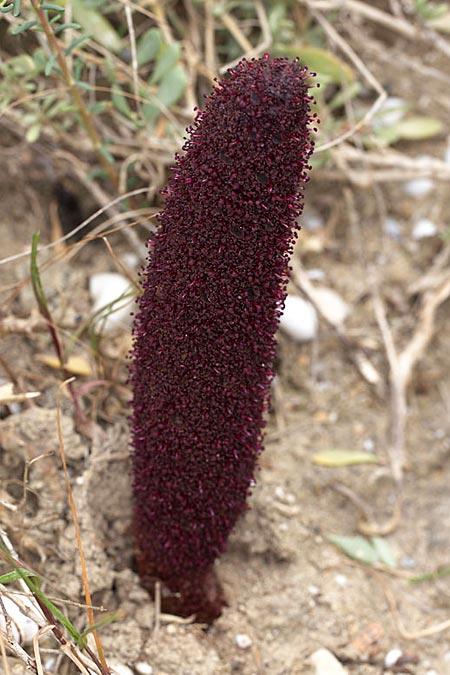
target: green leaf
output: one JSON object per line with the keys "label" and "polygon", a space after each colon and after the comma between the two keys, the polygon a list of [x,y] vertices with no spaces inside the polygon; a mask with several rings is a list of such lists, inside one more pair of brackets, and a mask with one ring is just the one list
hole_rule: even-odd
{"label": "green leaf", "polygon": [[161,32],[158,28],[154,27],[144,33],[137,42],[137,49],[136,47],[138,67],[139,66],[145,65],[156,58],[163,44]]}
{"label": "green leaf", "polygon": [[334,544],[340,549],[349,557],[360,562],[368,564],[372,564],[379,561],[379,556],[373,545],[368,540],[361,536],[348,536],[328,535],[328,540]]}
{"label": "green leaf", "polygon": [[82,80],[78,80],[74,82],[75,86],[76,86],[87,91],[92,91],[92,86],[90,83],[81,81]]}
{"label": "green leaf", "polygon": [[108,162],[113,163],[114,163],[114,158],[104,145],[103,145],[99,147],[99,152],[106,158]]}
{"label": "green leaf", "polygon": [[393,553],[388,541],[382,537],[375,536],[371,538],[372,544],[378,556],[378,560],[385,565],[390,568],[396,568],[396,560]]}
{"label": "green leaf", "polygon": [[450,567],[446,567],[437,570],[433,572],[423,574],[415,576],[409,579],[409,583],[420,583],[424,581],[428,581],[433,580],[450,575]]}
{"label": "green leaf", "polygon": [[82,650],[86,645],[87,641],[87,637],[90,633],[114,622],[121,618],[122,613],[121,611],[111,614],[100,619],[93,624],[84,629],[80,636],[77,644]]}
{"label": "green leaf", "polygon": [[355,80],[355,76],[351,67],[346,63],[330,52],[322,48],[310,45],[295,45],[289,46],[278,47],[274,50],[270,50],[276,55],[289,56],[292,58],[299,56],[301,63],[306,65],[311,71],[317,73],[317,78],[321,83],[350,84]]}
{"label": "green leaf", "polygon": [[35,62],[32,57],[26,54],[22,54],[12,58],[7,62],[12,68],[15,75],[21,77],[34,75],[36,71],[36,66]]}
{"label": "green leaf", "polygon": [[378,459],[373,454],[360,451],[354,451],[342,449],[330,449],[313,454],[312,461],[317,465],[329,467],[337,467],[348,466],[358,464],[369,464],[378,463]]}
{"label": "green leaf", "polygon": [[34,572],[23,568],[20,574],[17,570],[1,575],[0,578],[0,583],[4,584],[14,582],[20,580],[25,576],[34,579],[36,583],[40,585],[41,582]]}
{"label": "green leaf", "polygon": [[20,15],[21,7],[21,0],[13,0],[13,16],[16,17]]}
{"label": "green leaf", "polygon": [[15,28],[11,31],[12,36],[13,35],[17,35],[37,25],[37,20],[30,20]]}
{"label": "green leaf", "polygon": [[30,270],[32,286],[39,308],[42,314],[46,316],[50,316],[45,294],[42,285],[39,271],[37,263],[37,252],[40,236],[40,232],[38,231],[32,236],[32,243],[30,261]]}
{"label": "green leaf", "polygon": [[154,70],[150,79],[150,84],[155,84],[159,82],[169,70],[170,70],[178,63],[181,52],[181,46],[179,42],[173,42],[165,47],[157,61]]}
{"label": "green leaf", "polygon": [[72,7],[73,17],[82,27],[84,31],[88,31],[99,44],[112,52],[117,53],[121,51],[123,44],[122,40],[110,22],[98,11],[88,6],[84,0],[72,0]]}
{"label": "green leaf", "polygon": [[120,86],[116,84],[112,89],[111,98],[113,104],[115,108],[125,116],[131,119],[133,118],[133,113],[129,105],[126,97],[122,94],[122,90]]}
{"label": "green leaf", "polygon": [[414,116],[400,121],[394,126],[398,139],[409,140],[424,140],[435,136],[443,131],[443,125],[441,121],[435,118],[424,116]]}
{"label": "green leaf", "polygon": [[56,56],[55,54],[51,54],[46,64],[44,74],[48,77],[51,73],[55,64],[56,60]]}
{"label": "green leaf", "polygon": [[[181,64],[178,64],[167,72],[160,84],[156,93],[155,98],[168,108],[179,100],[185,91],[187,83],[187,75],[185,69]],[[162,112],[156,102],[150,102],[143,105],[143,113],[145,118],[153,124]]]}
{"label": "green leaf", "polygon": [[169,107],[177,102],[181,98],[185,91],[187,83],[187,76],[185,68],[181,64],[177,64],[168,72],[164,76],[159,86],[157,93],[157,98],[167,107]]}
{"label": "green leaf", "polygon": [[[53,615],[67,630],[73,639],[77,640],[80,638],[80,634],[72,624],[66,618],[58,608],[52,603],[50,599],[45,596],[40,589],[40,580],[36,583],[35,581],[36,577],[29,574],[29,571],[19,566],[17,562],[6,547],[4,543],[0,539],[0,547],[3,556],[6,560],[14,569],[21,580],[23,580],[30,590],[50,611]],[[39,237],[38,232],[33,238],[33,245],[35,237]]]}
{"label": "green leaf", "polygon": [[14,5],[12,4],[8,4],[10,5],[6,5],[0,8],[0,13],[6,14],[12,12],[13,8],[14,10]]}
{"label": "green leaf", "polygon": [[54,28],[54,33],[57,34],[67,29],[74,29],[78,30],[81,28],[80,24],[73,22],[69,23],[65,23],[60,25]]}
{"label": "green leaf", "polygon": [[84,34],[74,39],[70,44],[65,50],[65,55],[67,56],[78,46],[83,42],[91,37],[91,34]]}
{"label": "green leaf", "polygon": [[41,10],[55,11],[61,13],[65,11],[63,7],[59,5],[50,3],[45,3],[40,6]]}

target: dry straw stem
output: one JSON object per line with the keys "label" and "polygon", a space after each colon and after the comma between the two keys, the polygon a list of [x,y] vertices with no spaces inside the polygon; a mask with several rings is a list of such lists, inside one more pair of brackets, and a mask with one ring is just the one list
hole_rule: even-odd
{"label": "dry straw stem", "polygon": [[332,169],[317,169],[315,175],[320,179],[331,179],[336,182],[348,182],[359,187],[366,188],[376,183],[383,183],[402,182],[418,178],[430,178],[448,182],[450,178],[450,166],[445,162],[439,159],[431,157],[410,157],[395,150],[388,148],[377,151],[370,151],[352,146],[343,142],[339,147],[334,148],[332,152],[336,167]]}
{"label": "dry straw stem", "polygon": [[446,631],[450,628],[450,619],[446,620],[419,630],[410,630],[405,627],[400,612],[397,601],[394,594],[379,572],[372,568],[366,567],[382,588],[391,612],[393,616],[396,627],[400,636],[405,639],[413,641],[429,637],[438,633]]}
{"label": "dry straw stem", "polygon": [[391,422],[390,441],[388,450],[393,477],[400,486],[403,478],[403,471],[406,461],[405,441],[407,418],[407,391],[415,366],[422,357],[435,332],[435,318],[436,312],[440,305],[450,297],[450,273],[448,272],[440,278],[434,287],[428,288],[421,297],[419,313],[413,335],[403,350],[399,351],[396,346],[393,334],[387,319],[383,302],[375,282],[372,286],[372,294],[375,314],[384,343],[389,367],[389,375],[391,394],[391,403],[390,410]]}
{"label": "dry straw stem", "polygon": [[66,487],[74,525],[81,567],[83,584],[87,608],[88,619],[91,626],[93,635],[96,645],[99,658],[104,671],[109,673],[100,639],[97,630],[94,628],[95,624],[95,620],[92,608],[92,601],[88,583],[86,563],[84,555],[81,536],[75,503],[69,477],[65,456],[62,428],[60,403],[63,388],[73,382],[76,378],[71,378],[61,383],[58,388],[57,399],[57,428],[61,462],[62,462]]}

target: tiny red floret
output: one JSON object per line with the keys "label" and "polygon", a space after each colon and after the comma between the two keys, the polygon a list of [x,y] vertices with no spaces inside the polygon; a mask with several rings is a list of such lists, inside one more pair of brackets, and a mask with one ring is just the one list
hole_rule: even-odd
{"label": "tiny red floret", "polygon": [[285,297],[289,263],[302,207],[299,187],[307,180],[308,162],[313,149],[310,133],[315,116],[310,114],[309,71],[297,61],[266,57],[248,62],[244,59],[218,83],[197,116],[170,179],[158,232],[149,245],[149,260],[142,281],[143,291],[135,320],[131,370],[132,400],[133,485],[138,569],[147,588],[160,578],[169,596],[165,608],[183,615],[195,614],[198,620],[210,622],[219,615],[225,600],[213,569],[215,559],[224,551],[229,533],[245,507],[262,444],[263,416],[267,409],[275,352],[275,336]]}

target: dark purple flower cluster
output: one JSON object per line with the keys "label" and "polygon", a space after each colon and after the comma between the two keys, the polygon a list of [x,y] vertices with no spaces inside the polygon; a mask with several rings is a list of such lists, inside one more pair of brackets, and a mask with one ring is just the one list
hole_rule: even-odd
{"label": "dark purple flower cluster", "polygon": [[312,151],[308,73],[298,62],[266,56],[258,60],[243,61],[218,84],[197,117],[170,179],[158,233],[152,242],[135,324],[131,371],[132,388],[133,485],[135,504],[135,529],[139,572],[148,587],[158,578],[173,596],[167,607],[184,615],[195,613],[199,620],[210,621],[219,614],[224,601],[213,571],[214,560],[224,550],[230,530],[245,509],[257,458],[262,448],[263,415],[267,408],[275,351],[275,335],[285,296],[289,261],[302,208],[299,188],[307,179],[308,161]]}

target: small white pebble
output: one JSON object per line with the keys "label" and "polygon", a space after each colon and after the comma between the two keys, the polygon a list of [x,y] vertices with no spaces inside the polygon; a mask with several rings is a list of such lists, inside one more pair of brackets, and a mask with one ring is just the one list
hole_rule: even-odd
{"label": "small white pebble", "polygon": [[328,649],[322,648],[316,651],[311,655],[310,659],[315,669],[315,675],[347,675],[347,671],[331,652]]}
{"label": "small white pebble", "polygon": [[434,187],[434,183],[431,179],[427,178],[416,178],[418,179],[413,179],[404,183],[403,190],[408,196],[420,198],[428,194]]}
{"label": "small white pebble", "polygon": [[316,337],[318,328],[318,320],[316,311],[312,304],[298,296],[288,295],[286,298],[283,313],[280,319],[280,328],[290,337],[298,342],[307,342],[312,340]]}
{"label": "small white pebble", "polygon": [[293,505],[296,501],[295,497],[292,493],[286,492],[285,488],[282,486],[277,486],[275,490],[275,498],[280,501],[286,504]]}
{"label": "small white pebble", "polygon": [[109,662],[108,666],[109,665],[111,669],[111,672],[115,675],[134,675],[134,671],[129,667],[123,664],[113,662]]}
{"label": "small white pebble", "polygon": [[286,494],[283,486],[277,486],[275,489],[275,497],[280,500],[283,501],[285,497],[285,493]]}
{"label": "small white pebble", "polygon": [[375,443],[373,439],[369,437],[363,440],[363,447],[364,451],[369,452],[373,452],[375,448]]}
{"label": "small white pebble", "polygon": [[348,304],[332,289],[322,287],[315,289],[315,302],[323,314],[332,325],[337,326],[341,325],[345,320],[349,313],[350,309]]}
{"label": "small white pebble", "polygon": [[403,653],[401,649],[397,648],[394,648],[387,652],[384,659],[384,664],[386,668],[390,668],[393,666],[395,666],[401,657]]}
{"label": "small white pebble", "polygon": [[130,252],[126,253],[125,253],[121,256],[121,260],[125,267],[132,269],[136,269],[141,266],[141,261],[138,256],[134,253]]}
{"label": "small white pebble", "polygon": [[307,589],[309,593],[313,596],[317,596],[320,595],[320,588],[314,585],[309,585]]}
{"label": "small white pebble", "polygon": [[288,524],[286,522],[282,522],[278,525],[278,529],[283,532],[288,531]]}
{"label": "small white pebble", "polygon": [[402,231],[402,226],[400,222],[396,219],[391,217],[386,217],[383,224],[383,229],[386,235],[398,241],[401,237]]}
{"label": "small white pebble", "polygon": [[326,277],[325,273],[322,269],[318,268],[311,268],[311,269],[304,271],[306,272],[306,276],[312,281],[324,281]]}
{"label": "small white pebble", "polygon": [[250,648],[252,644],[252,640],[250,636],[246,634],[237,634],[235,637],[235,642],[238,648],[244,650]]}
{"label": "small white pebble", "polygon": [[[23,646],[32,643],[34,637],[38,631],[39,627],[36,622],[24,614],[22,612],[20,607],[8,597],[4,596],[2,598],[5,611],[11,622],[11,630],[14,640]],[[2,611],[0,614],[0,627],[5,631],[5,617]]]}
{"label": "small white pebble", "polygon": [[404,557],[400,559],[400,566],[403,568],[410,569],[416,567],[417,563],[416,560],[410,557]]}
{"label": "small white pebble", "polygon": [[438,675],[438,672],[434,670],[427,670],[425,674],[426,675]]}
{"label": "small white pebble", "polygon": [[319,229],[324,226],[324,222],[323,218],[320,214],[307,210],[306,209],[302,216],[301,221],[302,227],[303,225],[305,229],[313,231]]}
{"label": "small white pebble", "polygon": [[[132,306],[134,302],[134,296],[127,297],[131,290],[131,282],[125,277],[116,273],[98,273],[91,276],[89,282],[89,290],[93,301],[92,314],[95,315],[95,331],[113,331],[127,326],[131,320],[131,316]],[[101,316],[96,314],[101,311]]]}
{"label": "small white pebble", "polygon": [[139,675],[152,675],[154,671],[153,672],[153,668],[149,663],[142,661],[141,662],[137,662],[134,666],[135,669]]}
{"label": "small white pebble", "polygon": [[342,587],[346,585],[347,583],[347,578],[346,576],[341,574],[337,574],[335,577],[335,581],[338,585]]}
{"label": "small white pebble", "polygon": [[431,237],[435,236],[438,229],[435,223],[428,219],[424,218],[418,220],[413,227],[412,236],[415,240]]}

